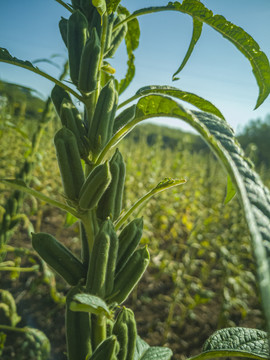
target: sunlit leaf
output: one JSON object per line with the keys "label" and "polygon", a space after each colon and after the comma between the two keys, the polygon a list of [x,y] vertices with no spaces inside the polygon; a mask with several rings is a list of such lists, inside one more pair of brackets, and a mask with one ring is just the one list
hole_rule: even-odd
{"label": "sunlit leaf", "polygon": [[106,11],[106,0],[92,0],[93,7],[94,6],[95,6],[97,10],[101,17]]}
{"label": "sunlit leaf", "polygon": [[[269,262],[270,258],[270,190],[264,186],[258,174],[251,168],[249,163],[245,158],[244,154],[238,142],[234,137],[234,133],[230,126],[223,120],[215,116],[208,113],[187,110],[181,105],[172,99],[166,96],[156,95],[149,95],[140,99],[137,104],[136,117],[117,132],[106,146],[109,149],[127,134],[135,126],[143,120],[155,117],[178,118],[185,121],[197,130],[215,154],[225,168],[237,190],[239,198],[242,203],[246,220],[251,237],[254,255],[256,263],[258,280],[261,292],[262,302],[267,323],[270,329],[270,266]],[[104,156],[103,152],[100,157]]]}
{"label": "sunlit leaf", "polygon": [[190,360],[201,360],[222,357],[243,357],[257,359],[268,359],[269,357],[268,337],[266,332],[255,329],[235,327],[222,329],[214,333],[206,342],[203,347],[203,352],[200,354],[189,359]]}
{"label": "sunlit leaf", "polygon": [[70,308],[72,311],[87,312],[92,313],[98,315],[105,315],[106,317],[110,317],[111,313],[105,302],[100,298],[91,294],[81,293],[82,294],[77,294],[73,297],[71,302],[70,304]]}
{"label": "sunlit leaf", "polygon": [[67,227],[71,226],[72,225],[78,221],[78,218],[69,213],[67,213],[65,218],[65,222],[64,226]]}
{"label": "sunlit leaf", "polygon": [[[195,19],[207,24],[236,46],[237,49],[248,59],[250,63],[259,88],[259,94],[255,108],[259,107],[264,101],[270,93],[270,67],[268,57],[261,51],[257,42],[247,33],[240,27],[235,25],[220,15],[214,15],[212,11],[206,8],[204,4],[196,0],[184,0],[182,4],[178,2],[169,2],[167,6],[150,7],[137,10],[122,22],[134,20],[137,16],[163,11],[178,11],[190,15]],[[121,27],[121,23],[117,25]]]}
{"label": "sunlit leaf", "polygon": [[189,59],[193,51],[195,46],[201,35],[202,31],[203,23],[195,18],[193,18],[193,31],[191,41],[189,47],[185,56],[181,64],[177,70],[173,75],[173,81],[179,80],[179,78],[175,76],[178,75],[184,67]]}
{"label": "sunlit leaf", "polygon": [[209,101],[195,94],[189,92],[183,91],[175,87],[170,86],[156,85],[151,85],[140,88],[135,95],[121,104],[120,104],[118,108],[124,106],[130,102],[135,100],[140,97],[150,94],[162,94],[171,96],[178,99],[189,103],[201,110],[207,112],[211,113],[223,119],[225,118],[220,111]]}

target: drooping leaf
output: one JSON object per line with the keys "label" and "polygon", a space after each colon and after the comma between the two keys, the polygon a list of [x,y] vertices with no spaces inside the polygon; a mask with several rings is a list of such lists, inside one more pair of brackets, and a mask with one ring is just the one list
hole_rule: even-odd
{"label": "drooping leaf", "polygon": [[[127,64],[128,68],[124,79],[121,80],[119,84],[119,94],[121,94],[129,85],[134,77],[135,73],[135,57],[133,53],[134,50],[136,50],[139,44],[140,31],[139,24],[138,20],[135,18],[134,19],[128,22],[128,27],[127,32],[125,37],[125,41],[128,58]],[[119,5],[118,9],[118,13],[121,14],[128,16],[130,15],[129,11],[124,7]]]}
{"label": "drooping leaf", "polygon": [[228,203],[233,199],[237,192],[236,191],[234,184],[233,184],[231,179],[229,175],[228,175],[227,179],[227,183],[226,196],[224,202],[224,204],[226,204]]}
{"label": "drooping leaf", "polygon": [[151,347],[143,340],[138,336],[137,337],[136,342],[136,346],[133,360],[156,360],[154,359],[163,360],[170,360],[172,356],[172,352],[169,348],[163,347]]}
{"label": "drooping leaf", "polygon": [[[196,0],[183,0],[182,4],[178,2],[169,2],[167,6],[150,7],[137,10],[124,20],[123,22],[132,20],[138,16],[163,11],[178,11],[190,15],[195,19],[204,23],[210,26],[228,40],[248,59],[250,63],[259,88],[259,94],[255,108],[259,107],[264,101],[270,93],[270,66],[269,61],[265,53],[261,51],[257,42],[247,33],[240,27],[235,25],[220,15],[213,15],[213,12],[207,8],[200,2]],[[117,26],[121,26],[120,22]]]}
{"label": "drooping leaf", "polygon": [[191,41],[189,47],[185,56],[181,64],[177,70],[173,75],[172,81],[178,80],[178,78],[176,78],[176,75],[178,75],[184,67],[189,59],[194,49],[194,48],[200,37],[202,32],[203,23],[195,18],[193,18],[193,31]]}
{"label": "drooping leaf", "polygon": [[91,294],[81,293],[82,294],[77,294],[73,297],[71,302],[70,303],[70,309],[73,311],[87,312],[92,313],[98,315],[104,315],[109,318],[111,315],[111,313],[105,302],[100,298]]}
{"label": "drooping leaf", "polygon": [[[187,110],[181,105],[172,99],[166,96],[156,95],[149,95],[140,99],[137,104],[136,114],[133,120],[120,129],[116,133],[108,144],[106,145],[107,149],[111,148],[140,122],[146,119],[157,117],[171,117],[183,120],[197,130],[215,154],[225,168],[231,179],[237,191],[243,207],[246,220],[251,237],[254,256],[256,263],[258,280],[261,293],[263,307],[269,330],[270,328],[270,309],[269,305],[270,301],[270,190],[263,185],[258,174],[251,168],[249,163],[245,158],[244,154],[237,140],[235,139],[233,131],[225,121],[215,116],[208,113]],[[99,157],[105,156],[104,152]]]}
{"label": "drooping leaf", "polygon": [[134,96],[127,100],[122,104],[120,104],[118,108],[120,108],[130,102],[135,100],[140,97],[150,94],[162,94],[171,96],[178,99],[189,103],[201,110],[207,112],[211,113],[223,119],[224,117],[217,107],[210,102],[195,94],[189,92],[183,91],[175,87],[159,85],[149,85],[139,89]]}
{"label": "drooping leaf", "polygon": [[243,357],[257,359],[269,359],[269,352],[268,337],[266,332],[255,329],[236,327],[222,329],[216,332],[207,340],[203,347],[203,352],[200,354],[189,359],[190,360],[201,360],[222,357]]}
{"label": "drooping leaf", "polygon": [[70,88],[59,80],[55,78],[44,72],[37,67],[36,67],[29,61],[24,61],[12,56],[8,51],[7,49],[3,48],[0,47],[0,61],[24,68],[42,76],[45,78],[62,87],[73,95],[81,101],[83,100],[82,98],[77,92]]}

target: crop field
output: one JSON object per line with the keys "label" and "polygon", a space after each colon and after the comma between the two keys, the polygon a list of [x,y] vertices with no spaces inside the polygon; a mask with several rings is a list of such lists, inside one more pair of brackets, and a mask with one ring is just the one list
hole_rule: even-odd
{"label": "crop field", "polygon": [[[140,336],[152,346],[165,345],[172,349],[176,360],[184,359],[199,352],[204,342],[214,330],[232,326],[246,326],[264,329],[265,325],[258,301],[258,293],[249,235],[237,196],[225,205],[227,177],[220,164],[202,143],[194,135],[178,131],[173,147],[166,145],[158,127],[151,125],[140,125],[135,132],[118,145],[125,160],[127,171],[122,209],[126,209],[167,176],[187,180],[184,185],[160,193],[150,199],[144,208],[139,207],[133,217],[143,217],[144,229],[141,243],[149,246],[151,262],[140,283],[125,303],[133,308]],[[0,266],[1,288],[10,291],[16,303],[20,326],[31,326],[44,332],[51,342],[52,360],[65,360],[64,309],[64,298],[68,289],[62,278],[52,273],[31,249],[30,232],[50,232],[79,256],[79,227],[72,217],[31,196],[26,195],[18,213],[11,221],[18,219],[16,225],[8,235],[8,240],[1,250],[7,254]],[[38,127],[38,122],[33,118],[28,119],[23,115],[11,117],[9,107],[2,107],[0,125],[0,178],[13,178],[23,166],[25,159],[29,159],[31,150],[31,138]],[[58,200],[63,200],[60,177],[52,137],[59,127],[59,122],[52,112],[42,134],[38,149],[32,157],[33,167],[30,183],[31,187]],[[29,334],[15,332],[7,336],[1,359],[36,359],[37,346]],[[1,220],[3,223],[4,207],[12,192],[1,185]],[[262,167],[264,179],[268,180],[268,170]],[[200,145],[201,149],[195,151],[196,140]],[[176,131],[167,129],[171,137]],[[3,312],[0,307],[0,324],[3,316]],[[6,271],[9,265],[14,270]]]}

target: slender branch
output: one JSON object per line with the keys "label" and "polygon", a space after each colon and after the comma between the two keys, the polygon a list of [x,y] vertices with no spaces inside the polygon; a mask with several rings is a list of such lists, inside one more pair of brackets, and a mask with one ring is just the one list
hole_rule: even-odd
{"label": "slender branch", "polygon": [[62,1],[63,0],[54,0],[57,2],[68,10],[68,11],[73,12],[73,9],[70,7],[72,6],[70,6]]}
{"label": "slender branch", "polygon": [[136,210],[153,196],[156,194],[173,187],[181,185],[187,182],[186,181],[185,179],[178,180],[174,179],[164,179],[163,181],[158,184],[155,188],[151,190],[135,202],[120,218],[115,224],[115,229],[118,230],[121,226],[132,214]]}
{"label": "slender branch", "polygon": [[11,326],[5,325],[0,325],[0,330],[14,331],[17,332],[26,333],[27,331],[27,329],[23,328],[19,328]]}
{"label": "slender branch", "polygon": [[12,188],[29,194],[43,201],[61,209],[72,214],[74,216],[78,218],[79,218],[79,215],[77,211],[73,208],[67,205],[56,200],[54,200],[47,196],[43,194],[42,193],[28,187],[22,182],[16,181],[5,179],[0,180],[1,182],[7,185]]}
{"label": "slender branch", "polygon": [[78,99],[79,101],[84,102],[84,98],[71,88],[59,80],[48,74],[44,72],[38,68],[33,66],[29,66],[27,65],[23,62],[15,62],[14,60],[2,59],[1,57],[1,62],[4,62],[9,64],[18,66],[24,68],[33,72],[39,75],[40,75],[58,85],[70,93]]}
{"label": "slender branch", "polygon": [[123,107],[133,101],[141,97],[141,95],[136,95],[135,93],[135,95],[121,103],[121,104],[118,105],[118,109],[122,108]]}
{"label": "slender branch", "polygon": [[26,272],[39,271],[39,266],[27,267],[23,268],[19,267],[7,266],[0,266],[0,271],[9,271]]}
{"label": "slender branch", "polygon": [[139,16],[153,13],[158,12],[165,11],[169,11],[176,10],[174,6],[171,6],[171,7],[167,5],[168,6],[152,7],[146,8],[137,10],[120,22],[115,25],[113,29],[113,31],[114,31],[121,26],[122,26],[123,23],[128,22]]}
{"label": "slender branch", "polygon": [[149,116],[145,116],[141,117],[138,117],[131,121],[123,127],[118,130],[106,145],[95,161],[95,166],[99,165],[103,160],[109,150],[112,148],[123,138],[132,130],[134,126],[141,121],[149,118]]}

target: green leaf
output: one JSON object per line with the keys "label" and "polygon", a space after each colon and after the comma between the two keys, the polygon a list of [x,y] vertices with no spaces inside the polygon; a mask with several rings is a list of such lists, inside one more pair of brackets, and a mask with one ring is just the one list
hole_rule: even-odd
{"label": "green leaf", "polygon": [[213,358],[224,357],[244,357],[256,359],[268,359],[269,355],[268,336],[266,332],[255,329],[244,328],[238,327],[233,328],[226,328],[218,331],[213,334],[206,342],[203,347],[203,352],[200,354],[189,359],[190,360],[201,360]]}
{"label": "green leaf", "polygon": [[69,213],[67,213],[65,219],[65,223],[64,225],[66,228],[69,227],[78,221],[78,218],[73,215]]}
{"label": "green leaf", "polygon": [[[127,63],[128,67],[127,72],[124,79],[121,80],[119,84],[119,94],[121,94],[129,85],[134,77],[135,73],[135,57],[133,53],[133,51],[137,49],[139,44],[140,31],[139,24],[138,20],[135,18],[134,19],[128,22],[128,27],[127,32],[125,37],[125,41],[128,58],[128,62]],[[124,7],[119,5],[118,9],[118,13],[121,14],[128,16],[130,15],[129,11]]]}
{"label": "green leaf", "polygon": [[60,86],[66,90],[77,98],[81,101],[83,101],[83,98],[75,91],[57,79],[44,72],[37,67],[33,66],[33,64],[29,61],[24,61],[12,56],[8,51],[7,49],[3,48],[0,47],[0,61],[24,68],[42,76],[47,79]]}
{"label": "green leaf", "polygon": [[234,197],[236,194],[237,193],[234,185],[229,175],[227,177],[227,183],[226,196],[224,202],[224,204],[226,204],[230,202]]}
{"label": "green leaf", "polygon": [[106,0],[92,0],[93,7],[94,6],[95,6],[97,10],[101,17],[106,11]]}
{"label": "green leaf", "polygon": [[144,341],[138,336],[137,337],[136,342],[136,346],[133,360],[157,360],[155,359],[162,360],[169,360],[173,354],[171,350],[169,348],[163,347],[151,347]]}
{"label": "green leaf", "polygon": [[177,118],[185,121],[198,131],[225,168],[237,190],[239,198],[242,203],[246,220],[251,237],[254,256],[256,263],[258,280],[261,293],[262,303],[268,327],[270,330],[270,309],[269,305],[270,301],[270,192],[268,188],[264,186],[258,174],[251,168],[249,163],[245,158],[243,151],[234,136],[234,133],[230,126],[223,120],[215,116],[208,113],[187,110],[181,105],[172,99],[166,96],[156,95],[149,95],[140,99],[137,104],[136,114],[133,120],[118,130],[102,152],[98,161],[102,160],[108,150],[120,141],[135,126],[143,120],[155,117]]}
{"label": "green leaf", "polygon": [[180,80],[178,79],[180,78],[176,77],[184,67],[189,59],[193,51],[195,46],[201,35],[202,31],[203,23],[195,18],[193,18],[193,31],[191,41],[189,47],[185,56],[180,66],[177,70],[173,75],[173,81]]}
{"label": "green leaf", "polygon": [[77,294],[73,297],[71,302],[70,303],[70,310],[75,311],[92,313],[98,315],[104,315],[108,318],[112,317],[111,316],[111,312],[104,301],[100,298],[96,296],[88,294],[82,293],[84,294]]}
{"label": "green leaf", "polygon": [[270,93],[270,65],[267,56],[261,51],[259,46],[255,40],[247,33],[242,28],[237,26],[230,22],[220,15],[213,15],[213,12],[205,7],[202,3],[196,0],[184,0],[182,4],[178,2],[169,2],[167,6],[151,7],[137,10],[127,18],[116,26],[121,26],[122,22],[130,21],[139,16],[162,11],[178,11],[189,15],[198,21],[200,21],[210,26],[228,40],[248,59],[250,63],[259,88],[259,94],[255,108],[259,107],[264,101]]}
{"label": "green leaf", "polygon": [[162,94],[170,96],[189,103],[194,106],[203,111],[211,113],[223,119],[225,118],[220,111],[210,102],[195,94],[183,91],[175,87],[170,86],[158,85],[151,85],[140,88],[135,95],[118,106],[120,108],[140,97],[151,94]]}

